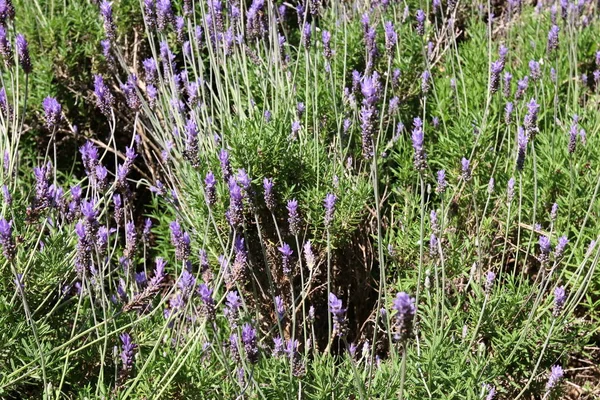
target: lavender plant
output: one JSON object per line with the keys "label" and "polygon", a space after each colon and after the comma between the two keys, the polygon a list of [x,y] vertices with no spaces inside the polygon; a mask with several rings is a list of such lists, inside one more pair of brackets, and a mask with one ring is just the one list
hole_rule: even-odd
{"label": "lavender plant", "polygon": [[129,12],[140,16],[135,45],[119,29],[119,2],[97,1],[97,23],[102,33],[102,59],[93,66],[86,96],[102,118],[97,138],[82,139],[73,170],[58,169],[59,134],[77,131],[64,113],[60,96],[49,96],[37,108],[50,143],[36,155],[26,152],[20,138],[26,132],[27,90],[36,59],[14,22],[19,9],[0,1],[0,51],[3,61],[0,115],[3,202],[0,229],[4,273],[1,279],[0,391],[8,396],[151,398],[191,397],[208,398],[457,398],[553,398],[595,395],[593,375],[581,375],[577,360],[594,360],[594,334],[600,324],[594,303],[599,291],[596,217],[599,177],[596,156],[597,82],[581,83],[581,73],[592,77],[599,64],[596,54],[597,6],[589,2],[529,5],[512,1],[499,10],[490,4],[377,2],[370,4],[310,1],[302,3],[145,0]]}

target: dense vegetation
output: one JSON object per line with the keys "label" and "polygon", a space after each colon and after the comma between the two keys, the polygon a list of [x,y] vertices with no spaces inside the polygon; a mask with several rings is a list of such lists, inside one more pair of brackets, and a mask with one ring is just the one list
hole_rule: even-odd
{"label": "dense vegetation", "polygon": [[0,217],[0,398],[228,398],[585,399],[600,397],[600,282],[599,261],[600,95],[599,5],[589,0],[474,3],[455,1],[296,2],[195,0],[0,0],[0,131],[2,210]]}

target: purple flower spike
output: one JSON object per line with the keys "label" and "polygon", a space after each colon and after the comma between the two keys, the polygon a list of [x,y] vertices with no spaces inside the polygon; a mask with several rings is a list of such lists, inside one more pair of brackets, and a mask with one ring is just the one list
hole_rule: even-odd
{"label": "purple flower spike", "polygon": [[230,224],[234,227],[239,227],[243,222],[243,211],[244,211],[242,190],[233,177],[231,177],[229,181],[230,202],[229,207],[227,211],[227,217]]}
{"label": "purple flower spike", "polygon": [[343,337],[347,334],[347,330],[346,309],[343,308],[342,300],[337,297],[334,293],[329,293],[328,303],[329,307],[329,311],[332,315],[333,321],[333,331],[336,336]]}
{"label": "purple flower spike", "polygon": [[555,221],[557,217],[558,213],[558,207],[559,207],[557,203],[554,203],[551,208],[550,217],[552,221]]}
{"label": "purple flower spike", "polygon": [[506,99],[510,96],[511,90],[511,83],[513,75],[508,72],[504,72],[503,83],[503,95]]}
{"label": "purple flower spike", "polygon": [[114,98],[108,87],[105,83],[101,75],[94,75],[94,91],[96,98],[97,106],[100,108],[101,112],[107,116],[110,116],[114,101]]}
{"label": "purple flower spike", "polygon": [[567,236],[561,236],[558,240],[558,242],[555,249],[555,259],[559,259],[562,257],[567,244],[569,243]]}
{"label": "purple flower spike", "polygon": [[552,366],[550,375],[548,381],[546,385],[546,391],[548,392],[552,391],[563,377],[564,376],[564,372],[561,366],[557,365],[553,365],[555,366]]}
{"label": "purple flower spike", "polygon": [[554,51],[558,48],[559,40],[559,34],[560,28],[556,25],[552,25],[548,34],[547,47],[547,49],[548,53],[552,53]]}
{"label": "purple flower spike", "polygon": [[281,247],[277,248],[282,255],[282,265],[283,273],[287,276],[291,275],[291,270],[290,266],[291,262],[291,258],[293,254],[293,252],[290,246],[286,243],[284,243]]}
{"label": "purple flower spike", "polygon": [[471,173],[470,160],[467,159],[463,157],[461,161],[461,176],[464,181],[469,181],[471,178]]}
{"label": "purple flower spike", "polygon": [[436,175],[437,177],[436,193],[440,194],[444,192],[445,191],[447,186],[446,175],[445,170],[439,170]]}
{"label": "purple flower spike", "polygon": [[16,48],[19,62],[25,74],[29,74],[32,70],[32,66],[29,52],[28,48],[28,44],[25,38],[22,34],[16,34]]}
{"label": "purple flower spike", "polygon": [[538,130],[537,123],[538,114],[540,105],[532,98],[528,104],[527,103],[528,113],[525,115],[523,124],[526,132],[531,139],[533,139]]}
{"label": "purple flower spike", "polygon": [[275,200],[273,190],[274,184],[272,179],[265,178],[263,182],[264,193],[264,197],[265,203],[267,207],[270,211],[273,211],[275,207]]}
{"label": "purple flower spike", "polygon": [[393,318],[393,322],[394,340],[398,342],[402,342],[413,336],[413,322],[416,311],[415,299],[410,297],[406,292],[399,292],[393,302],[393,308],[396,312]]}
{"label": "purple flower spike", "polygon": [[0,220],[0,244],[3,250],[3,254],[7,260],[11,261],[14,257],[16,253],[16,249],[14,241],[12,235],[12,221],[8,221],[2,217]]}
{"label": "purple flower spike", "polygon": [[288,201],[287,205],[288,215],[288,222],[291,235],[298,236],[300,229],[300,219],[298,211],[298,201],[295,199],[291,199],[293,200]]}
{"label": "purple flower spike", "polygon": [[398,36],[394,29],[393,23],[387,20],[384,24],[385,36],[385,41],[386,51],[389,57],[392,57],[396,45],[398,40]]}
{"label": "purple flower spike", "polygon": [[419,171],[423,171],[427,168],[426,155],[424,149],[424,140],[423,123],[421,119],[417,117],[413,122],[413,128],[411,138],[414,151],[414,164],[415,168]]}
{"label": "purple flower spike", "polygon": [[206,176],[205,181],[204,179],[205,185],[205,196],[207,204],[210,206],[214,205],[216,202],[216,180],[214,174],[210,170]]}
{"label": "purple flower spike", "polygon": [[491,94],[495,94],[499,88],[500,76],[503,70],[504,66],[503,62],[501,60],[497,60],[492,63],[490,69],[490,78],[489,89]]}
{"label": "purple flower spike", "polygon": [[541,68],[539,62],[535,61],[536,60],[532,60],[530,61],[529,62],[529,66],[531,78],[535,81],[539,80],[541,76]]}
{"label": "purple flower spike", "polygon": [[528,138],[523,128],[518,126],[518,139],[517,137],[518,149],[516,167],[518,171],[522,171],[524,164],[525,158],[528,142]]}
{"label": "purple flower spike", "polygon": [[566,300],[566,292],[564,286],[559,286],[555,288],[554,293],[554,302],[553,315],[554,317],[558,317],[562,311],[563,308]]}
{"label": "purple flower spike", "polygon": [[550,239],[546,236],[540,236],[539,241],[540,251],[540,255],[539,257],[541,262],[544,263],[548,261],[548,258],[551,251],[551,244]]}
{"label": "purple flower spike", "polygon": [[508,182],[507,189],[507,199],[508,203],[511,203],[514,197],[514,191],[515,183],[515,179],[511,177]]}
{"label": "purple flower spike", "polygon": [[529,80],[529,76],[525,76],[525,77],[517,82],[517,90],[515,93],[515,100],[518,100],[522,98],[524,94],[528,87]]}
{"label": "purple flower spike", "polygon": [[106,35],[109,40],[114,41],[116,34],[116,29],[114,24],[113,17],[112,7],[111,3],[107,1],[103,1],[100,5],[100,13],[103,20],[104,27]]}
{"label": "purple flower spike", "polygon": [[285,313],[285,305],[283,300],[281,296],[277,296],[274,298],[275,304],[275,309],[277,316],[280,321],[284,319]]}
{"label": "purple flower spike", "polygon": [[508,126],[512,121],[512,115],[514,108],[514,106],[512,102],[507,102],[505,108],[505,122]]}
{"label": "purple flower spike", "polygon": [[488,271],[488,273],[486,275],[486,279],[484,289],[485,287],[485,293],[489,295],[490,292],[491,294],[491,291],[496,275],[493,271]]}
{"label": "purple flower spike", "polygon": [[137,345],[132,342],[131,336],[127,333],[124,333],[119,336],[122,342],[122,347],[121,358],[123,366],[123,371],[130,372],[133,366],[134,358],[134,352],[137,347]]}
{"label": "purple flower spike", "polygon": [[418,35],[423,36],[424,34],[425,27],[424,25],[426,18],[424,11],[419,9],[416,13],[416,19],[417,23],[416,27],[416,31]]}
{"label": "purple flower spike", "polygon": [[302,43],[308,51],[310,49],[311,41],[311,34],[312,30],[311,29],[311,25],[307,22],[306,22],[303,27],[302,32]]}
{"label": "purple flower spike", "polygon": [[329,228],[333,220],[337,198],[334,194],[330,193],[328,193],[325,198],[324,202],[325,210],[325,219],[324,217],[325,225],[328,229]]}
{"label": "purple flower spike", "polygon": [[55,98],[51,97],[46,97],[43,101],[43,106],[47,128],[50,130],[57,128],[62,118],[62,110],[61,106]]}
{"label": "purple flower spike", "polygon": [[7,37],[7,33],[4,26],[0,25],[0,54],[4,60],[4,63],[7,68],[11,67],[13,63],[13,55],[12,48],[10,42]]}
{"label": "purple flower spike", "polygon": [[421,78],[421,88],[423,93],[426,94],[428,93],[431,87],[431,73],[427,70],[426,70],[422,73]]}
{"label": "purple flower spike", "polygon": [[242,328],[242,340],[247,357],[249,362],[253,364],[258,362],[259,350],[258,352],[257,342],[256,331],[250,324],[246,323]]}
{"label": "purple flower spike", "polygon": [[121,85],[121,89],[125,96],[127,105],[131,110],[135,111],[139,111],[141,106],[141,102],[139,97],[137,93],[137,77],[134,75],[130,75],[127,79],[125,84]]}
{"label": "purple flower spike", "polygon": [[190,238],[188,234],[182,230],[181,226],[177,220],[170,223],[171,241],[174,247],[175,247],[176,257],[177,260],[183,261],[188,259],[190,254]]}

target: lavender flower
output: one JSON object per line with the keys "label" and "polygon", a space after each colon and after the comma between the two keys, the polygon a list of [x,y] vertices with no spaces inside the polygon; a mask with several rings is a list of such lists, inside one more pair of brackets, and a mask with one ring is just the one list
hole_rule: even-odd
{"label": "lavender flower", "polygon": [[106,35],[109,40],[114,41],[116,36],[116,30],[115,25],[113,20],[112,7],[111,3],[107,1],[103,1],[100,5],[100,13],[103,20],[104,28]]}
{"label": "lavender flower", "polygon": [[535,61],[536,60],[533,60],[529,61],[529,66],[531,77],[534,81],[536,81],[540,79],[541,75],[541,68],[539,62]]}
{"label": "lavender flower", "polygon": [[511,86],[512,76],[513,75],[508,72],[505,72],[504,76],[503,91],[503,96],[507,98],[510,96]]}
{"label": "lavender flower", "polygon": [[406,292],[399,292],[393,302],[392,308],[396,312],[393,318],[393,324],[394,340],[398,342],[403,342],[412,336],[413,332],[413,322],[416,311],[415,303],[415,299],[410,297]]}
{"label": "lavender flower", "polygon": [[265,203],[267,207],[270,211],[273,211],[275,207],[275,202],[273,190],[274,184],[272,179],[265,178],[263,182],[264,193],[264,197]]}
{"label": "lavender flower", "polygon": [[529,78],[530,77],[526,76],[525,77],[517,82],[517,90],[515,93],[515,100],[518,100],[522,98],[524,94],[528,87]]}
{"label": "lavender flower", "polygon": [[3,249],[3,254],[8,261],[12,261],[16,253],[16,248],[12,234],[12,221],[8,221],[4,218],[0,218],[0,244]]}
{"label": "lavender flower", "polygon": [[8,20],[14,20],[15,16],[15,10],[11,0],[1,0],[0,3],[0,22],[3,26]]}
{"label": "lavender flower", "polygon": [[495,94],[499,88],[500,76],[504,67],[503,62],[499,60],[492,62],[490,69],[490,78],[489,89],[491,94]]}
{"label": "lavender flower", "polygon": [[536,103],[535,99],[531,99],[531,101],[527,104],[528,112],[524,118],[524,122],[523,123],[525,130],[529,137],[533,139],[538,130],[537,125],[537,120],[539,108],[540,106]]}
{"label": "lavender flower", "polygon": [[308,241],[304,244],[303,248],[306,264],[309,270],[312,271],[316,265],[316,258],[314,253],[312,249],[312,246],[310,241]]}
{"label": "lavender flower", "polygon": [[0,55],[3,57],[6,68],[10,68],[13,63],[13,54],[11,45],[7,37],[7,34],[4,26],[0,25]]}
{"label": "lavender flower", "polygon": [[421,87],[423,94],[427,94],[429,91],[431,87],[431,73],[427,70],[426,70],[422,73],[421,78]]}
{"label": "lavender flower", "polygon": [[437,175],[436,193],[440,194],[444,192],[445,191],[447,186],[446,175],[445,170],[439,170],[436,175]]}
{"label": "lavender flower", "polygon": [[4,204],[8,205],[9,207],[12,203],[12,197],[10,193],[9,189],[7,185],[2,185],[2,192]]}
{"label": "lavender flower", "polygon": [[278,320],[282,321],[285,315],[285,305],[283,300],[280,296],[276,296],[274,299],[275,305],[275,309],[277,316]]}
{"label": "lavender flower", "polygon": [[485,399],[486,400],[493,400],[496,394],[496,389],[492,386],[488,384],[485,384],[484,386],[487,391],[487,395]]}
{"label": "lavender flower", "polygon": [[487,190],[490,195],[494,193],[495,187],[495,181],[494,177],[491,177],[488,183],[488,187]]}
{"label": "lavender flower", "polygon": [[277,248],[282,255],[282,265],[283,273],[287,276],[289,276],[291,272],[290,263],[291,265],[291,258],[293,254],[293,252],[291,248],[287,243],[283,243],[282,247]]}
{"label": "lavender flower", "polygon": [[516,167],[518,171],[522,171],[524,164],[527,146],[528,142],[528,138],[524,131],[522,127],[518,127],[518,137],[517,141],[518,145],[518,151],[517,156]]}
{"label": "lavender flower", "polygon": [[190,238],[187,232],[183,231],[178,221],[176,220],[170,223],[171,239],[172,244],[175,248],[176,258],[178,260],[183,261],[188,259],[190,255]]}
{"label": "lavender flower", "polygon": [[555,259],[559,259],[561,258],[568,243],[569,242],[567,237],[565,236],[561,236],[558,240],[558,242],[555,248],[555,254],[554,252]]}
{"label": "lavender flower", "polygon": [[228,185],[229,189],[230,197],[230,202],[229,207],[227,211],[227,217],[230,224],[234,227],[239,227],[243,222],[243,198],[242,191],[233,177],[230,177]]}
{"label": "lavender flower", "polygon": [[171,2],[170,0],[156,0],[156,16],[157,26],[159,31],[163,31],[167,29],[168,25],[173,23],[173,12]]}
{"label": "lavender flower", "polygon": [[329,293],[328,303],[329,307],[329,311],[332,315],[333,321],[333,331],[336,336],[343,337],[347,334],[347,330],[346,309],[343,308],[342,300],[337,298],[337,296],[333,293]]}
{"label": "lavender flower", "polygon": [[126,244],[125,253],[127,257],[131,259],[135,254],[136,249],[137,245],[137,235],[136,231],[135,224],[131,222],[127,222],[125,226],[126,240]]}
{"label": "lavender flower", "polygon": [[550,216],[551,220],[554,221],[556,220],[558,211],[558,204],[556,203],[555,202],[552,206]]}
{"label": "lavender flower", "polygon": [[221,150],[219,154],[219,159],[222,172],[224,180],[228,181],[232,174],[228,152],[225,150]]}
{"label": "lavender flower", "polygon": [[231,327],[236,327],[239,316],[239,311],[242,306],[241,299],[239,295],[236,291],[231,291],[227,293],[226,298],[224,313]]}
{"label": "lavender flower", "polygon": [[488,271],[488,273],[486,275],[486,279],[484,289],[486,294],[489,295],[491,292],[491,288],[492,290],[493,283],[496,277],[496,274],[492,271]]}
{"label": "lavender flower", "polygon": [[471,178],[471,174],[470,161],[467,159],[463,157],[461,161],[461,176],[464,181],[469,181]]}
{"label": "lavender flower", "polygon": [[201,299],[203,304],[201,310],[201,314],[209,321],[214,321],[216,311],[215,306],[215,302],[213,296],[213,291],[205,284],[200,284],[197,291]]}
{"label": "lavender flower", "polygon": [[114,98],[108,87],[105,83],[101,75],[94,75],[94,91],[96,98],[97,106],[100,108],[101,112],[107,116],[111,116],[110,115],[114,101]]}
{"label": "lavender flower", "polygon": [[308,50],[310,49],[311,41],[311,34],[312,30],[311,29],[311,25],[307,22],[303,24],[302,35],[302,43],[307,51]]}
{"label": "lavender flower", "polygon": [[416,13],[416,19],[417,23],[416,27],[416,31],[418,35],[423,36],[424,34],[425,27],[424,25],[426,17],[424,11],[419,9]]}
{"label": "lavender flower", "polygon": [[75,228],[75,232],[78,238],[76,250],[75,261],[75,266],[77,274],[81,277],[84,273],[91,265],[91,251],[92,249],[91,240],[85,227],[84,223],[80,221],[76,224]]}
{"label": "lavender flower", "polygon": [[126,83],[121,85],[121,89],[125,96],[128,107],[132,110],[138,112],[141,106],[141,102],[137,93],[137,77],[134,75],[130,75],[127,79]]}
{"label": "lavender flower", "polygon": [[564,376],[564,372],[561,366],[557,365],[553,365],[555,366],[552,366],[550,375],[548,381],[546,385],[546,391],[548,392],[552,391],[563,377]]}
{"label": "lavender flower", "polygon": [[510,203],[511,203],[514,198],[514,195],[515,179],[511,177],[508,182],[507,187],[507,202]]}
{"label": "lavender flower", "polygon": [[548,261],[549,256],[551,249],[551,245],[550,240],[548,237],[544,236],[540,236],[539,241],[540,250],[540,254],[539,258],[541,263],[543,264]]}
{"label": "lavender flower", "polygon": [[137,347],[137,345],[132,342],[131,336],[127,333],[124,333],[119,336],[122,342],[122,347],[121,358],[123,366],[123,370],[127,373],[130,372],[133,366],[134,358],[134,352]]}
{"label": "lavender flower", "polygon": [[216,203],[216,180],[214,174],[210,170],[206,176],[205,181],[204,179],[205,185],[205,198],[208,205],[211,206]]}
{"label": "lavender flower", "polygon": [[514,106],[512,102],[507,102],[505,106],[505,123],[509,126],[512,121],[512,115],[514,108]]}
{"label": "lavender flower", "polygon": [[432,257],[436,257],[438,254],[438,246],[439,242],[437,237],[433,232],[430,236],[430,240],[429,244],[430,250],[430,256]]}
{"label": "lavender flower", "polygon": [[568,150],[569,154],[573,154],[575,152],[576,148],[578,132],[578,126],[576,121],[574,118],[574,121],[570,128]]}
{"label": "lavender flower", "polygon": [[43,101],[44,114],[45,114],[46,127],[50,130],[57,128],[62,118],[62,110],[61,106],[55,98],[51,97],[46,97]]}
{"label": "lavender flower", "polygon": [[552,26],[549,31],[548,35],[547,46],[547,51],[548,53],[552,53],[554,51],[558,48],[559,40],[559,34],[560,28],[556,25],[552,25]]}
{"label": "lavender flower", "polygon": [[398,40],[398,36],[394,29],[393,23],[387,20],[384,24],[385,36],[385,43],[386,51],[389,58],[393,57],[394,50]]}
{"label": "lavender flower", "polygon": [[300,219],[298,211],[298,201],[295,199],[291,199],[293,200],[288,201],[287,205],[288,215],[288,223],[291,234],[295,236],[299,235],[300,225]]}
{"label": "lavender flower", "polygon": [[413,163],[416,169],[421,172],[427,168],[426,154],[424,150],[424,140],[423,123],[421,119],[417,117],[413,121],[413,128],[411,138],[414,151]]}
{"label": "lavender flower", "polygon": [[325,30],[322,33],[323,53],[324,57],[327,59],[331,59],[333,55],[330,42],[331,40],[331,34],[329,31]]}
{"label": "lavender flower", "polygon": [[553,315],[554,317],[558,317],[562,311],[563,308],[566,301],[566,292],[564,286],[557,286],[554,291],[554,302]]}
{"label": "lavender flower", "polygon": [[16,47],[18,59],[21,66],[25,74],[29,74],[32,70],[32,66],[29,52],[28,48],[28,44],[25,38],[22,34],[16,34]]}
{"label": "lavender flower", "polygon": [[258,362],[259,352],[257,345],[256,331],[250,324],[246,323],[242,328],[242,340],[247,357],[249,362],[254,364]]}
{"label": "lavender flower", "polygon": [[324,202],[325,212],[325,216],[324,220],[326,228],[329,228],[331,224],[333,221],[335,209],[335,205],[337,200],[337,198],[334,194],[330,193],[328,193],[325,198]]}
{"label": "lavender flower", "polygon": [[152,30],[156,25],[156,9],[155,0],[144,0],[144,18],[149,29]]}

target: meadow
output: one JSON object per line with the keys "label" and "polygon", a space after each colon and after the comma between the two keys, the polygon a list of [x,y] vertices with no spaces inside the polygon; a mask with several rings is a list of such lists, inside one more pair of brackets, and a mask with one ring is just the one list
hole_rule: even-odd
{"label": "meadow", "polygon": [[0,249],[0,399],[600,399],[600,244],[600,18],[600,3],[589,0],[463,2],[459,0],[286,1],[264,0],[0,0]]}

